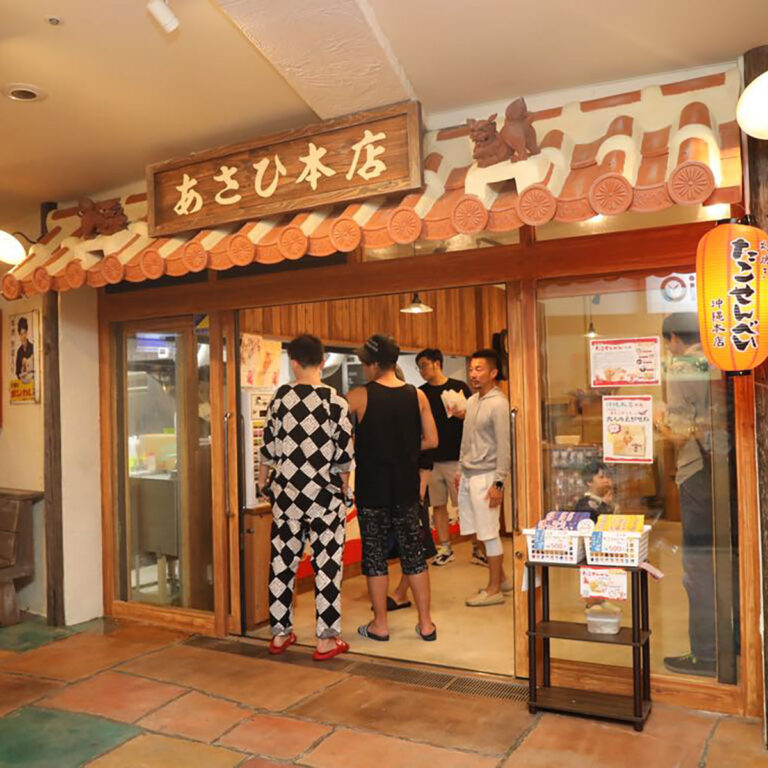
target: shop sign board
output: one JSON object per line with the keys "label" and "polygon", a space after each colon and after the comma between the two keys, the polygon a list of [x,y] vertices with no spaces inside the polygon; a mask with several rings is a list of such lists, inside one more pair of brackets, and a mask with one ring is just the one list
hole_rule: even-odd
{"label": "shop sign board", "polygon": [[653,413],[652,396],[603,396],[602,401],[603,427],[603,454],[605,463],[653,463],[653,443],[652,422]]}
{"label": "shop sign board", "polygon": [[590,345],[591,387],[640,386],[659,385],[661,381],[661,346],[659,337],[644,337],[642,338],[608,339],[591,339]]}
{"label": "shop sign board", "polygon": [[269,135],[262,138],[152,165],[147,168],[149,235],[157,236],[255,219],[375,196],[406,192],[421,188],[423,181],[421,146],[421,113],[419,102],[404,102],[390,106],[350,115],[303,128]]}

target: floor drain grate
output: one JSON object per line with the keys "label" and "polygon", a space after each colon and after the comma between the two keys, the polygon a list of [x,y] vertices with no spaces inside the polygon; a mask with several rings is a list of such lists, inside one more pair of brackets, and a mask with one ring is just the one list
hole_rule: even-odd
{"label": "floor drain grate", "polygon": [[526,701],[528,697],[528,688],[519,684],[485,680],[468,677],[457,677],[445,689],[450,691],[475,696],[502,699],[516,701]]}
{"label": "floor drain grate", "polygon": [[454,679],[454,675],[419,670],[368,662],[360,662],[350,670],[351,674],[409,684],[422,687],[435,688],[439,689],[444,688]]}

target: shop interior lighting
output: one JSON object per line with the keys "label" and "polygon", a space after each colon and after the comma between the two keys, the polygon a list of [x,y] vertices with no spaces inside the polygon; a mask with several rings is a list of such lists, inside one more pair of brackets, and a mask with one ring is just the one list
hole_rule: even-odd
{"label": "shop interior lighting", "polygon": [[752,138],[768,140],[768,70],[753,80],[743,91],[738,102],[736,112],[737,121],[741,129]]}
{"label": "shop interior lighting", "polygon": [[595,329],[594,324],[592,320],[590,320],[587,332],[585,334],[586,338],[593,339],[597,337],[598,335]]}
{"label": "shop interior lighting", "polygon": [[169,34],[176,30],[180,23],[178,18],[165,0],[149,0],[146,7],[148,11],[165,32]]}
{"label": "shop interior lighting", "polygon": [[433,311],[431,307],[422,302],[418,294],[414,292],[412,302],[408,305],[400,309],[400,313],[416,314],[429,313]]}
{"label": "shop interior lighting", "polygon": [[23,233],[17,231],[12,233],[0,229],[0,262],[12,265],[17,265],[26,259],[27,251],[23,244],[16,237],[21,236],[32,244],[35,242]]}

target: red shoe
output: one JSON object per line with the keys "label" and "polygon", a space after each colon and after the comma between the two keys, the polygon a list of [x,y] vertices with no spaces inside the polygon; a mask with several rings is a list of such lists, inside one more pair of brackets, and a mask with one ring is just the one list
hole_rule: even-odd
{"label": "red shoe", "polygon": [[268,652],[273,655],[277,655],[281,654],[291,645],[296,642],[297,639],[295,634],[292,632],[288,635],[288,639],[281,645],[276,645],[275,642],[276,637],[273,637],[268,646]]}
{"label": "red shoe", "polygon": [[323,652],[316,650],[313,654],[313,659],[316,661],[326,661],[336,656],[348,651],[350,647],[348,643],[338,638],[335,638],[335,647],[329,651]]}

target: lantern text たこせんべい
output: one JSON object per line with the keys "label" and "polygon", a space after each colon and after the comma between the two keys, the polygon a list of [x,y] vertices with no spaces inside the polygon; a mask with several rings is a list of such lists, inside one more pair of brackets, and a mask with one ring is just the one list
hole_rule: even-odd
{"label": "lantern text \u305f\u3053\u305b\u3093\u3079\u3044", "polygon": [[696,269],[700,334],[703,351],[713,365],[724,371],[749,371],[761,364],[768,356],[768,233],[748,224],[733,221],[720,224],[704,236],[698,244]]}

